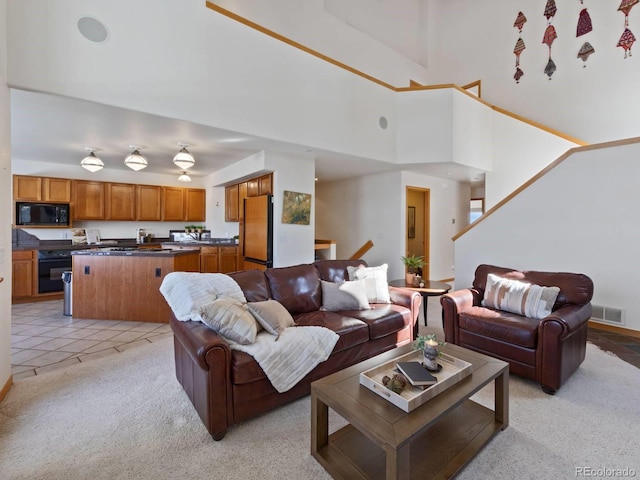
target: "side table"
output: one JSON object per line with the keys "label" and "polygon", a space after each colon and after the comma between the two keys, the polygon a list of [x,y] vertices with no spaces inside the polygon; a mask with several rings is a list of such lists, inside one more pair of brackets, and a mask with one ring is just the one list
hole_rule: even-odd
{"label": "side table", "polygon": [[388,285],[418,292],[422,295],[423,299],[424,326],[427,326],[427,319],[428,297],[433,296],[439,296],[448,292],[453,287],[446,283],[435,281],[423,280],[424,286],[422,287],[412,285],[414,284],[409,284],[403,279],[396,280],[391,280]]}

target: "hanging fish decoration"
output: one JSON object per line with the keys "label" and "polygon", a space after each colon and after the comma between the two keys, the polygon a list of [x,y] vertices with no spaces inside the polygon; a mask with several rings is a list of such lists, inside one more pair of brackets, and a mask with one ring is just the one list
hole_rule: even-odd
{"label": "hanging fish decoration", "polygon": [[552,59],[550,57],[544,71],[544,72],[549,78],[550,81],[553,74],[556,70],[556,66]]}
{"label": "hanging fish decoration", "polygon": [[628,27],[628,16],[633,6],[640,2],[640,0],[622,0],[617,10],[623,12],[625,16],[625,27]]}
{"label": "hanging fish decoration", "polygon": [[577,27],[576,33],[576,37],[579,37],[588,33],[592,31],[593,27],[592,26],[592,22],[589,14],[586,8],[580,12]]}
{"label": "hanging fish decoration", "polygon": [[623,33],[617,44],[617,47],[622,47],[625,52],[624,58],[632,56],[631,51],[632,46],[636,39],[633,33],[626,27]]}
{"label": "hanging fish decoration", "polygon": [[521,37],[519,37],[515,44],[514,51],[513,51],[516,56],[516,67],[518,67],[520,63],[520,55],[523,50],[526,49],[526,45]]}
{"label": "hanging fish decoration", "polygon": [[553,25],[548,25],[546,29],[544,34],[542,43],[547,44],[550,50],[554,41],[557,37],[556,31]]}
{"label": "hanging fish decoration", "polygon": [[[546,4],[544,12],[544,16],[546,17],[548,22],[550,21],[550,18],[554,17],[557,12],[557,8],[556,5],[555,0],[548,0]],[[635,2],[640,1],[640,0],[634,0],[637,1]]]}
{"label": "hanging fish decoration", "polygon": [[580,49],[577,55],[577,58],[579,58],[584,62],[583,64],[583,68],[586,68],[586,62],[588,58],[591,54],[595,53],[595,49],[593,47],[589,42],[585,42]]}
{"label": "hanging fish decoration", "polygon": [[513,26],[517,28],[518,28],[519,33],[522,33],[522,30],[524,25],[527,21],[526,17],[521,10],[518,14]]}
{"label": "hanging fish decoration", "polygon": [[520,56],[522,52],[526,49],[525,43],[521,36],[524,24],[527,22],[527,19],[523,12],[519,11],[513,26],[517,28],[519,33],[519,37],[516,42],[513,52],[516,57],[516,64],[515,62],[516,70],[514,76],[516,83],[519,83],[520,78],[524,75],[523,70],[519,67],[520,63]]}
{"label": "hanging fish decoration", "polygon": [[514,79],[516,80],[516,83],[519,83],[520,78],[524,75],[524,73],[518,66],[514,75]]}

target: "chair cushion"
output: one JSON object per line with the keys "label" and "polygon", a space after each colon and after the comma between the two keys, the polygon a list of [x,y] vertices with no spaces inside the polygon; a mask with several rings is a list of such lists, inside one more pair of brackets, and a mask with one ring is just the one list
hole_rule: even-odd
{"label": "chair cushion", "polygon": [[488,274],[482,305],[488,307],[538,319],[544,318],[550,314],[557,297],[560,290],[558,287],[546,287],[510,279],[504,278],[494,274]]}
{"label": "chair cushion", "polygon": [[480,335],[504,342],[519,345],[523,347],[535,349],[537,345],[539,320],[503,311],[497,311],[489,308],[479,307],[472,307],[465,310],[459,314],[459,325],[460,329],[470,331]]}

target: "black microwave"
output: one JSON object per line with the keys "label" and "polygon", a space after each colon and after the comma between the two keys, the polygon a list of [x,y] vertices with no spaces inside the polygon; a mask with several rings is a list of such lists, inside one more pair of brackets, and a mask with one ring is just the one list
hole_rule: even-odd
{"label": "black microwave", "polygon": [[31,226],[70,226],[69,204],[40,203],[24,202],[16,202],[16,225]]}

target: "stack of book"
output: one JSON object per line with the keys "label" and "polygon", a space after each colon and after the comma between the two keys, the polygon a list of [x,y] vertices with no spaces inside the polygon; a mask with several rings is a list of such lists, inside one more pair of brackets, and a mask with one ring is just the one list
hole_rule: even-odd
{"label": "stack of book", "polygon": [[409,362],[397,362],[397,368],[407,379],[413,386],[426,388],[437,383],[437,378],[430,373],[420,362],[413,361]]}

